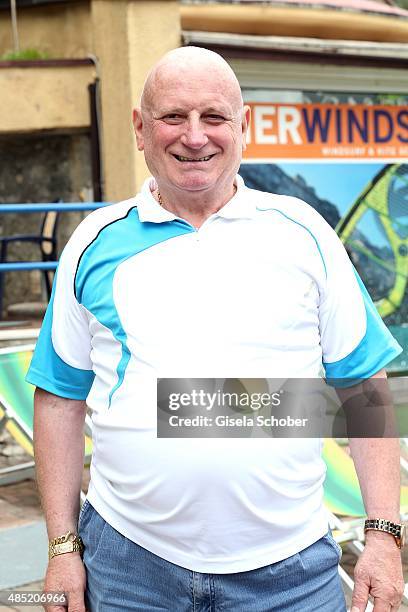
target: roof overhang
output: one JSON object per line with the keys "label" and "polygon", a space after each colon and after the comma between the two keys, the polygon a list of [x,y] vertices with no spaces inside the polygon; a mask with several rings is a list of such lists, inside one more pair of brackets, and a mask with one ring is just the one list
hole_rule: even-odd
{"label": "roof overhang", "polygon": [[217,32],[192,31],[182,30],[183,44],[200,46],[215,50],[231,57],[243,57],[255,59],[285,59],[291,61],[323,61],[340,64],[351,63],[357,65],[381,65],[403,67],[408,66],[408,44],[349,40],[332,40],[313,38],[278,36],[264,36]]}
{"label": "roof overhang", "polygon": [[408,43],[408,20],[407,16],[383,15],[330,7],[326,8],[315,8],[308,6],[250,3],[221,3],[180,4],[181,28],[186,31],[225,32],[232,34],[264,36],[280,36],[314,38],[330,40],[373,41],[388,43]]}

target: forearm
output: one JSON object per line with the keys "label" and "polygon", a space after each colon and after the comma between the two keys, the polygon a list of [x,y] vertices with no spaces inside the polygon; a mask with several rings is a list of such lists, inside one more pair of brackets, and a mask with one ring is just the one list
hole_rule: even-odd
{"label": "forearm", "polygon": [[353,458],[359,480],[367,516],[371,518],[383,518],[397,523],[401,522],[399,509],[400,501],[400,465],[399,460],[400,456],[399,439],[393,438],[351,438],[349,442],[351,454]]}
{"label": "forearm", "polygon": [[[371,518],[382,518],[400,524],[399,505],[400,491],[399,440],[395,438],[359,439],[350,439],[350,446],[359,479],[367,515]],[[404,589],[404,584],[400,552],[392,535],[377,530],[368,530],[366,534],[365,548],[358,560],[354,570],[355,584],[352,603],[352,607],[361,612],[365,611],[369,593],[374,597],[374,610],[398,610]]]}
{"label": "forearm", "polygon": [[[399,506],[400,494],[400,459],[399,439],[395,437],[394,417],[391,394],[389,392],[385,373],[382,369],[371,379],[382,379],[372,386],[368,385],[366,398],[373,403],[373,408],[381,418],[384,426],[384,437],[370,438],[349,438],[350,448],[359,480],[365,507],[368,518],[382,518],[400,524]],[[392,535],[376,530],[369,530],[366,534],[365,547],[356,564],[354,571],[355,584],[352,601],[352,609],[361,612],[365,610],[370,593],[374,598],[374,610],[397,610],[401,601],[404,585],[400,552]],[[364,394],[356,401],[355,409],[365,405]],[[339,395],[347,396],[347,390]]]}
{"label": "forearm", "polygon": [[385,370],[381,370],[354,389],[352,388],[337,391],[345,407],[352,400],[351,406],[348,410],[351,417],[361,412],[364,416],[357,417],[358,429],[361,429],[361,420],[364,418],[373,420],[382,427],[383,437],[367,438],[350,437],[349,441],[350,449],[358,477],[366,511],[369,518],[383,518],[399,523],[400,481],[400,451],[395,424],[395,419],[392,396],[388,384]]}
{"label": "forearm", "polygon": [[48,531],[49,538],[60,536],[69,530],[76,532],[79,509],[79,505],[84,456],[84,441],[83,428],[86,411],[86,406],[85,402],[58,397],[38,388],[35,393],[34,406],[34,446],[37,480]]}

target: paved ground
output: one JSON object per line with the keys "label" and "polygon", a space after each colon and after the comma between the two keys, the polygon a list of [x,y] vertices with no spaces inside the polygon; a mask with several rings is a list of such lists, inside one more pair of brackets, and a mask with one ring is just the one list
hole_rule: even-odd
{"label": "paved ground", "polygon": [[[22,607],[14,607],[4,606],[0,605],[0,610],[6,610],[26,612],[39,612],[42,608],[38,606],[30,606],[30,605]],[[34,582],[17,588],[18,590],[27,591],[41,591],[43,586],[43,581]]]}
{"label": "paved ground", "polygon": [[[5,537],[16,529],[28,531],[32,527],[35,535],[38,531],[38,527],[44,519],[35,482],[31,479],[18,483],[0,487],[0,582],[4,587],[2,579],[6,576],[11,576],[13,588],[19,591],[42,591],[43,580],[37,580],[15,586],[18,582],[18,568],[7,565],[11,560],[6,558],[6,547],[1,548],[1,543],[5,542]],[[10,439],[7,433],[3,432],[0,435],[0,468],[18,464],[32,459],[14,443],[10,443]],[[38,567],[45,567],[44,554],[46,559],[46,540],[45,535],[41,533],[41,537],[37,540],[44,546],[45,550],[38,551],[38,565],[33,561],[31,570],[23,565],[24,569],[24,575],[38,573]],[[0,604],[0,610],[20,610],[24,612],[38,611],[43,609],[39,606],[5,606]],[[86,490],[89,482],[89,470],[85,468],[83,479],[83,490]],[[22,549],[21,554],[22,560],[26,560],[28,555]]]}

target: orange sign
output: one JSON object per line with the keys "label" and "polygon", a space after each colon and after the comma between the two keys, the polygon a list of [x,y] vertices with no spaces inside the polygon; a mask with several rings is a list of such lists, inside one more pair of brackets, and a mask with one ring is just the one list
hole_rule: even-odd
{"label": "orange sign", "polygon": [[288,104],[258,103],[250,103],[252,116],[247,148],[244,154],[244,159],[332,159],[351,158],[355,159],[408,158],[408,109],[404,106],[333,104]]}

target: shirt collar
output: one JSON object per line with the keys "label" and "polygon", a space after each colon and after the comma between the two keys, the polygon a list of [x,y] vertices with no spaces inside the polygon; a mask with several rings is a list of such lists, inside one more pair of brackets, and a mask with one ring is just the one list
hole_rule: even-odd
{"label": "shirt collar", "polygon": [[[136,198],[139,217],[141,222],[163,223],[177,219],[178,217],[164,208],[157,202],[152,193],[157,187],[155,179],[151,177],[145,181],[139,194]],[[241,176],[237,175],[235,180],[235,184],[237,188],[234,196],[213,216],[219,216],[228,219],[252,218],[256,211],[256,207]]]}

